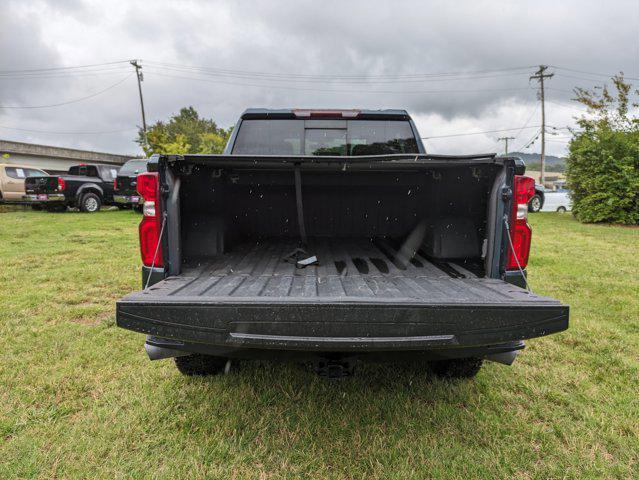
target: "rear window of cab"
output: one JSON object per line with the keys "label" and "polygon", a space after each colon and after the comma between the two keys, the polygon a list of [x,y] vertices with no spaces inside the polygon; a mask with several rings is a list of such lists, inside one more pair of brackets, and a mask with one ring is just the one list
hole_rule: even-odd
{"label": "rear window of cab", "polygon": [[41,177],[48,176],[48,174],[41,170],[31,168],[15,167],[5,167],[5,171],[7,176],[14,179],[23,179],[29,177]]}
{"label": "rear window of cab", "polygon": [[268,120],[256,119],[242,120],[233,148],[233,154],[307,155],[320,156],[340,156],[377,155],[418,153],[417,141],[409,121],[403,120],[334,120],[272,119]]}

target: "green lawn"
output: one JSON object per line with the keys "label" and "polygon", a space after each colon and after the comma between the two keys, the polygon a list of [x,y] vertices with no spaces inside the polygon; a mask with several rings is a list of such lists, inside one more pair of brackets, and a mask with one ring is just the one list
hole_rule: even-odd
{"label": "green lawn", "polygon": [[417,478],[636,478],[639,474],[639,229],[579,224],[568,215],[536,214],[530,277],[534,291],[556,297],[571,305],[571,328],[564,333],[531,341],[512,368],[489,363],[473,382],[440,381],[418,367],[364,366],[354,378],[333,384],[297,366],[247,362],[223,378],[185,378],[178,374],[171,361],[149,362],[142,347],[144,337],[114,326],[114,301],[139,286],[138,214],[108,210],[92,215],[73,213],[58,214],[21,211],[0,214],[0,478]]}

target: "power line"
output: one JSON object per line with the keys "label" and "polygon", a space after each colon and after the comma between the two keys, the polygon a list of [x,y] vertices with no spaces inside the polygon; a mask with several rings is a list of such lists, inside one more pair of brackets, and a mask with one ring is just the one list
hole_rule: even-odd
{"label": "power line", "polygon": [[43,80],[63,78],[95,77],[98,76],[121,75],[119,74],[124,73],[129,70],[126,68],[116,67],[118,68],[110,68],[91,70],[86,70],[63,72],[55,72],[39,74],[26,74],[4,75],[0,75],[0,81],[21,80]]}
{"label": "power line", "polygon": [[89,95],[76,99],[58,103],[54,104],[45,105],[25,106],[20,106],[12,105],[8,106],[0,105],[0,109],[30,109],[49,108],[61,106],[80,102],[100,95],[116,87],[121,84],[133,75],[131,74],[126,76],[117,82],[104,89]]}
{"label": "power line", "polygon": [[539,136],[540,132],[540,130],[538,130],[528,141],[523,144],[518,148],[514,151],[520,151],[529,147],[536,141]]}
{"label": "power line", "polygon": [[339,93],[370,94],[416,94],[420,95],[448,93],[474,93],[491,92],[520,91],[527,90],[527,88],[495,89],[452,89],[430,90],[371,90],[339,89],[331,89],[312,87],[300,87],[284,85],[279,85],[252,83],[221,80],[209,78],[202,78],[179,75],[173,75],[161,73],[151,70],[151,74],[163,77],[190,80],[208,83],[220,84],[236,86],[245,86],[263,88],[316,92]]}
{"label": "power line", "polygon": [[518,130],[526,128],[537,128],[540,126],[538,125],[534,126],[528,126],[504,129],[484,131],[467,133],[463,133],[444,135],[437,136],[421,137],[422,139],[427,140],[441,138],[446,138],[463,136],[484,134],[504,132]]}
{"label": "power line", "polygon": [[[196,70],[218,74],[243,75],[252,77],[261,76],[265,77],[331,80],[365,80],[386,79],[390,80],[405,79],[424,79],[442,77],[465,77],[477,75],[514,72],[526,70],[534,67],[532,65],[467,71],[401,74],[309,74],[274,72],[252,71],[183,64],[169,62],[147,61],[147,64],[161,67]],[[59,72],[72,72],[76,70],[123,66],[130,60],[119,60],[117,61],[54,67],[49,67],[26,69],[0,70],[0,76],[13,75],[43,74]],[[553,65],[549,65],[554,69],[591,76],[611,78],[614,74],[588,71]],[[582,77],[570,77],[560,72],[562,76],[594,81],[594,79]],[[624,77],[631,80],[639,80],[639,77],[631,76]]]}
{"label": "power line", "polygon": [[[568,68],[552,65],[549,66],[551,67],[560,70],[561,70],[589,75],[610,78],[614,75],[600,73],[596,72],[592,72],[574,69]],[[639,80],[639,77],[632,77],[624,76],[624,78],[632,80]]]}
{"label": "power line", "polygon": [[468,76],[462,76],[444,77],[440,76],[416,77],[390,77],[386,78],[370,77],[353,78],[327,77],[299,77],[293,74],[279,75],[252,73],[248,72],[244,73],[230,73],[215,71],[211,71],[195,68],[179,68],[167,66],[162,66],[150,63],[148,67],[152,67],[155,72],[170,72],[185,74],[198,75],[206,77],[248,80],[266,82],[315,83],[329,83],[349,85],[367,85],[408,83],[416,84],[436,82],[465,81],[527,75],[527,72],[509,73],[494,75]]}
{"label": "power line", "polygon": [[[513,92],[527,90],[529,88],[446,89],[424,90],[409,90],[316,88],[315,83],[331,83],[356,86],[392,83],[448,82],[454,80],[475,80],[523,75],[530,66],[469,71],[399,74],[316,74],[250,71],[148,61],[145,66],[146,71],[158,76],[237,86],[333,93],[408,94],[424,95],[454,93]],[[66,76],[97,75],[115,74],[123,71],[127,62],[133,65],[136,70],[141,107],[143,128],[147,130],[141,85],[143,79],[140,60],[129,61],[128,60],[72,66],[0,71],[0,80],[14,77],[33,78],[56,78]],[[510,139],[518,138],[523,130],[539,126],[527,126],[535,114],[539,105],[538,103],[531,115],[522,127],[425,137],[426,140],[433,139],[516,131],[515,137],[502,137]],[[49,108],[79,102],[101,94],[129,79],[129,75],[103,90],[81,98],[49,105],[19,106],[8,106],[0,108]],[[552,74],[544,74],[541,65],[538,72],[530,78],[540,80],[542,84],[542,122],[541,135],[545,140],[545,117],[543,93],[544,88],[543,79],[538,79],[539,74],[548,79]],[[117,133],[123,130],[100,132],[55,132],[1,127],[21,131],[28,131],[38,133],[67,134],[88,134]],[[581,109],[549,100],[549,102],[581,111]],[[567,71],[587,74],[591,73],[557,67]],[[527,142],[526,149],[539,135],[539,131],[534,138]],[[551,88],[551,90],[567,92],[567,90]],[[312,84],[307,86],[298,85],[301,83]]]}
{"label": "power line", "polygon": [[526,121],[524,125],[517,132],[514,136],[516,137],[514,138],[518,138],[522,131],[527,128],[530,122],[534,116],[537,111],[539,104],[536,104],[535,107]]}
{"label": "power line", "polygon": [[[550,90],[555,91],[566,93],[574,94],[574,91],[572,90],[563,89],[552,87],[546,87],[546,90]],[[557,74],[554,75],[561,76],[563,75]]]}
{"label": "power line", "polygon": [[[453,79],[450,77],[470,77],[486,75],[490,78],[497,76],[523,75],[531,66],[510,67],[467,71],[424,73],[398,74],[308,74],[276,72],[252,71],[182,64],[176,63],[148,61],[146,64],[169,70],[193,71],[206,75],[215,75],[219,76],[257,78],[278,80],[301,81],[312,81],[357,82],[386,81],[392,82],[403,81],[414,81],[418,82],[431,80],[442,81]],[[19,76],[23,77],[32,76],[38,77],[52,75],[69,75],[85,73],[86,71],[103,72],[113,69],[119,69],[129,62],[127,59],[118,61],[68,66],[25,69],[0,70],[0,77],[8,77]]]}
{"label": "power line", "polygon": [[572,79],[583,80],[594,83],[602,82],[601,81],[600,79],[590,78],[580,76],[563,74],[564,73],[558,73],[556,74],[558,77]]}
{"label": "power line", "polygon": [[411,74],[380,74],[376,75],[366,74],[306,74],[274,72],[252,71],[232,69],[225,69],[213,67],[188,65],[164,62],[146,61],[148,65],[162,68],[182,70],[194,70],[199,72],[220,75],[226,75],[243,76],[252,78],[259,77],[278,79],[294,79],[327,81],[344,80],[369,80],[382,79],[395,81],[399,79],[425,79],[441,77],[448,77],[480,75],[494,73],[505,73],[511,75],[514,73],[507,73],[519,70],[527,70],[531,68],[530,66],[517,67],[460,72],[419,73]]}
{"label": "power line", "polygon": [[109,62],[103,63],[93,64],[89,64],[74,66],[55,67],[51,67],[35,69],[11,70],[0,70],[0,75],[12,74],[21,73],[29,73],[58,71],[78,69],[96,67],[100,67],[127,63],[127,60],[122,60],[120,61]]}
{"label": "power line", "polygon": [[137,128],[129,128],[116,130],[102,131],[59,131],[37,130],[11,127],[0,125],[0,129],[12,130],[17,131],[32,133],[56,134],[65,135],[89,135],[108,134],[121,133],[130,131],[137,130]]}
{"label": "power line", "polygon": [[587,113],[587,109],[580,108],[574,105],[567,104],[565,103],[552,100],[546,100],[546,102],[567,108],[582,112],[583,113]]}

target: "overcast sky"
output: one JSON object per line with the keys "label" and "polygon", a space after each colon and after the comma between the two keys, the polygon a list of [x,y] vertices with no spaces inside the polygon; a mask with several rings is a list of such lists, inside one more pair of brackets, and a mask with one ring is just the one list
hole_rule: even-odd
{"label": "overcast sky", "polygon": [[[404,108],[414,117],[423,138],[516,128],[520,130],[426,139],[426,145],[431,153],[465,153],[503,150],[496,138],[515,135],[510,148],[517,150],[536,136],[540,122],[536,83],[528,80],[538,64],[552,65],[555,75],[548,83],[547,123],[555,128],[571,125],[581,109],[570,100],[573,86],[591,87],[606,81],[606,77],[585,73],[613,74],[623,70],[629,77],[639,77],[639,7],[635,1],[547,1],[512,2],[498,1],[441,2],[365,1],[276,1],[264,2],[166,1],[0,0],[0,104],[4,107],[33,107],[74,102],[50,108],[0,108],[0,138],[117,153],[140,153],[133,139],[141,122],[137,86],[128,62],[66,70],[30,71],[26,70],[101,64],[141,58],[144,72],[143,90],[148,123],[164,119],[188,104],[226,128],[248,107]],[[564,154],[567,130],[558,130],[548,143],[548,153]],[[523,152],[539,152],[539,140]]]}

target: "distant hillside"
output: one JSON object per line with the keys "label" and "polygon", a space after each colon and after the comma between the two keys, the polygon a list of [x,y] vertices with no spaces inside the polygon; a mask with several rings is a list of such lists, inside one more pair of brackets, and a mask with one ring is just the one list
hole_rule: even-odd
{"label": "distant hillside", "polygon": [[[510,152],[509,155],[521,157],[525,163],[529,170],[540,170],[540,155],[520,152]],[[554,172],[564,172],[566,167],[566,159],[563,157],[559,157],[551,155],[546,155],[546,170]]]}

